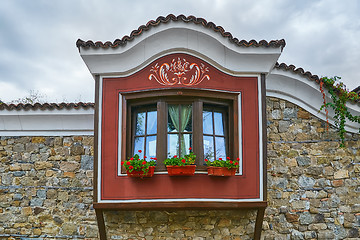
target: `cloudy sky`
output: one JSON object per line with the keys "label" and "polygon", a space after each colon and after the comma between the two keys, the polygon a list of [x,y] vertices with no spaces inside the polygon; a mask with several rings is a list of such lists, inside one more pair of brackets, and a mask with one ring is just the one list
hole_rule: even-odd
{"label": "cloudy sky", "polygon": [[94,81],[80,56],[75,44],[77,39],[99,41],[111,41],[129,34],[135,29],[153,19],[172,13],[176,15],[182,14],[200,17],[219,25],[239,39],[272,40],[285,38],[287,44],[278,62],[295,65],[320,76],[340,76],[350,90],[360,85],[360,1],[354,0],[304,0],[300,1],[284,0],[197,0],[166,1],[126,0],[1,0],[0,9],[0,99],[5,102],[28,96],[31,90],[44,96],[43,101],[54,102],[75,102],[79,101],[90,102],[94,100]]}

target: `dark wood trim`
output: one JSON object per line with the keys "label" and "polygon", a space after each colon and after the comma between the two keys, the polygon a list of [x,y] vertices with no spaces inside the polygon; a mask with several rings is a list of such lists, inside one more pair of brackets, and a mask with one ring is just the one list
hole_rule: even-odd
{"label": "dark wood trim", "polygon": [[185,97],[191,97],[186,99],[189,99],[194,96],[198,98],[199,97],[209,98],[209,96],[211,96],[210,98],[218,99],[218,98],[222,99],[226,99],[233,100],[235,96],[236,98],[238,94],[239,93],[233,92],[215,91],[199,89],[179,88],[176,89],[173,88],[169,89],[157,89],[147,90],[132,92],[126,92],[122,93],[126,98],[130,100],[132,99],[151,98],[151,97],[155,98],[162,97],[182,97],[187,96]]}
{"label": "dark wood trim", "polygon": [[181,201],[179,202],[139,202],[133,203],[135,202],[127,203],[94,203],[94,209],[119,210],[159,210],[174,209],[172,210],[181,209],[227,209],[250,208],[255,209],[260,208],[264,208],[268,205],[266,201],[256,202],[200,202],[202,201],[194,202]]}
{"label": "dark wood trim", "polygon": [[193,104],[193,150],[192,150],[196,155],[196,160],[197,170],[206,170],[206,167],[202,165],[204,157],[203,150],[203,136],[202,134],[203,130],[202,119],[203,103],[202,101],[198,99]]}
{"label": "dark wood trim", "polygon": [[99,232],[100,240],[105,240],[107,239],[106,232],[105,223],[103,214],[103,210],[101,209],[95,209],[96,216],[97,220],[98,228]]}
{"label": "dark wood trim", "polygon": [[261,141],[262,139],[263,147],[263,191],[264,201],[267,201],[267,125],[266,106],[266,79],[265,74],[261,74],[261,95],[262,103],[261,101],[262,107],[262,134],[263,138],[258,140]]}
{"label": "dark wood trim", "polygon": [[[158,112],[157,117],[157,132],[158,136],[157,141],[157,149],[156,151],[157,155],[157,159],[161,160],[165,160],[167,157],[166,151],[163,151],[164,148],[167,149],[167,113],[166,104],[164,100],[160,99],[157,104],[157,108]],[[164,161],[158,161],[157,164],[156,168],[161,171],[167,170],[166,169],[166,168],[163,162]]]}
{"label": "dark wood trim", "polygon": [[98,197],[97,193],[98,185],[97,187],[98,171],[98,161],[99,161],[98,157],[98,153],[100,144],[98,141],[98,136],[99,127],[98,129],[99,121],[99,100],[100,92],[99,94],[100,76],[96,74],[95,79],[95,104],[94,125],[94,153],[93,182],[93,201],[96,202]]}
{"label": "dark wood trim", "polygon": [[260,207],[262,208],[258,208],[257,213],[256,221],[255,223],[254,236],[254,240],[260,240],[261,236],[263,221],[266,207]]}

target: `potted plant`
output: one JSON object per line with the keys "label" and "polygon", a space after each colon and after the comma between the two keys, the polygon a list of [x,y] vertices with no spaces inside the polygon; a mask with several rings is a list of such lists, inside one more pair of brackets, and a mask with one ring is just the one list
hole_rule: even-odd
{"label": "potted plant", "polygon": [[230,157],[227,157],[225,161],[221,158],[217,159],[219,160],[210,161],[207,159],[205,159],[206,165],[208,166],[207,171],[208,169],[208,175],[211,176],[234,176],[239,165],[239,158],[236,159],[238,160],[231,160]]}
{"label": "potted plant", "polygon": [[194,175],[196,166],[195,163],[196,156],[191,150],[191,148],[189,148],[190,152],[188,155],[186,155],[182,158],[175,155],[172,157],[165,160],[164,163],[167,168],[169,176],[190,176]]}
{"label": "potted plant", "polygon": [[[147,177],[151,177],[154,175],[154,171],[156,163],[157,158],[151,158],[151,160],[150,161],[146,161],[147,156],[144,156],[144,159],[140,159],[139,155],[137,154],[136,154],[128,160],[126,161],[122,161],[121,164],[125,167],[127,175],[130,177],[142,177],[140,178]],[[137,151],[140,153],[143,151],[139,150]]]}

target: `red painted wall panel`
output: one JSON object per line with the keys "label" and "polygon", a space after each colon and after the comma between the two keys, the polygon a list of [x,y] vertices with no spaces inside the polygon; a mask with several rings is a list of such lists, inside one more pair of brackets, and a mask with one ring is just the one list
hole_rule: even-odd
{"label": "red painted wall panel", "polygon": [[[220,71],[204,61],[186,54],[171,54],[157,60],[138,72],[130,76],[114,78],[103,78],[102,106],[101,173],[101,200],[153,199],[204,198],[217,199],[244,199],[259,198],[260,194],[259,171],[259,132],[258,77],[241,77],[231,76]],[[117,175],[118,159],[118,127],[119,93],[143,90],[162,89],[169,89],[178,88],[209,89],[242,92],[243,166],[243,175],[226,178],[218,177],[211,177],[204,174],[197,174],[192,177],[170,177],[166,174],[158,174],[151,178],[145,179],[131,178]],[[189,64],[196,63],[199,67],[205,64],[201,70],[196,70],[196,65],[192,65],[192,75],[197,71],[200,77],[196,78],[195,84],[187,86],[183,84],[164,85],[163,79],[150,70],[156,65],[161,66],[165,63],[171,63],[173,59],[185,59]],[[169,82],[172,83],[178,80],[177,75],[171,75],[176,79],[173,81],[168,71]],[[189,77],[181,82],[189,85]],[[148,76],[153,73],[154,75],[150,81]],[[162,69],[167,70],[166,65]]]}

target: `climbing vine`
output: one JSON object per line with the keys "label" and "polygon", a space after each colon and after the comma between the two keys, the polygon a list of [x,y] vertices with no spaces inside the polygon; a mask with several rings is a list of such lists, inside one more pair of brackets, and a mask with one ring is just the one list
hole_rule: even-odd
{"label": "climbing vine", "polygon": [[[340,147],[344,147],[345,136],[345,124],[347,119],[353,122],[356,122],[360,124],[360,116],[353,116],[348,110],[346,103],[349,101],[356,101],[360,99],[360,97],[357,93],[353,92],[349,92],[344,84],[340,81],[340,77],[334,76],[336,77],[330,78],[324,77],[320,79],[320,90],[322,94],[323,98],[323,104],[320,109],[321,110],[325,109],[326,116],[327,122],[327,131],[329,123],[328,118],[328,108],[330,107],[335,111],[334,120],[335,126],[338,128],[339,134],[341,140]],[[332,102],[326,102],[325,91],[324,93],[324,88],[326,88],[331,97]]]}

